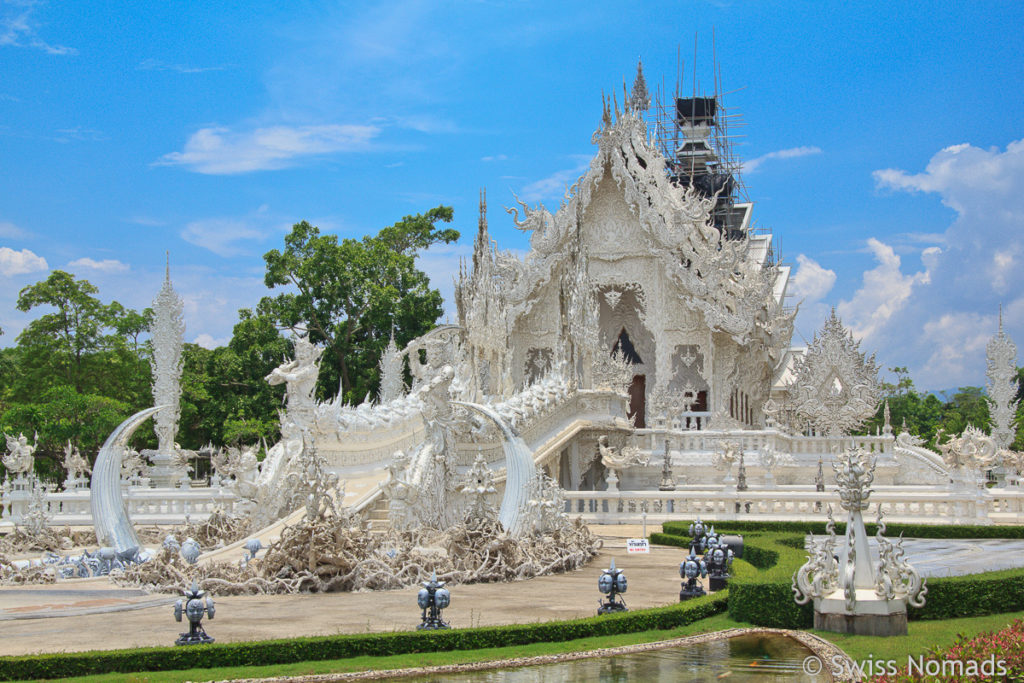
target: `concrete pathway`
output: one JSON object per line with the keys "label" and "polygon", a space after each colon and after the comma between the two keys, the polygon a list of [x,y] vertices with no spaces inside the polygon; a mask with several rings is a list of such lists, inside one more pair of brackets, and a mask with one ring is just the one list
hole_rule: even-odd
{"label": "concrete pathway", "polygon": [[[50,586],[0,587],[0,618],[3,622],[0,655],[170,645],[186,625],[175,623],[170,605],[176,598],[117,587],[102,579],[66,581]],[[654,547],[649,555],[626,555],[624,539],[641,535],[639,526],[591,527],[606,545],[588,566],[575,572],[511,583],[452,586],[452,606],[443,613],[455,628],[569,619],[595,615],[598,603],[597,579],[612,558],[626,573],[630,587],[625,597],[628,607],[638,609],[676,603],[680,586],[677,567],[684,554],[682,549]],[[415,587],[391,591],[280,596],[230,596],[216,599],[217,617],[205,625],[209,634],[221,642],[342,633],[385,632],[414,629],[420,619]]]}

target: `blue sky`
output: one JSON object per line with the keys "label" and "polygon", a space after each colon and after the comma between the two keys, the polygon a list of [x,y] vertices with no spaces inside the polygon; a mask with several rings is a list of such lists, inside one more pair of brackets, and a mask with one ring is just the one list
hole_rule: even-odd
{"label": "blue sky", "polygon": [[264,293],[262,253],[279,246],[291,223],[304,219],[341,235],[357,237],[441,203],[453,205],[462,242],[425,255],[421,262],[445,294],[451,291],[449,272],[471,246],[479,187],[487,187],[491,231],[501,247],[525,250],[527,243],[502,210],[516,195],[552,207],[592,154],[590,136],[600,120],[602,92],[619,92],[641,56],[649,85],[674,89],[679,55],[684,61],[684,90],[690,90],[697,36],[696,76],[705,90],[712,89],[712,30],[727,106],[744,116],[735,152],[749,163],[744,177],[759,225],[772,229],[783,257],[796,270],[792,290],[803,303],[793,344],[810,338],[832,304],[884,366],[908,365],[920,385],[937,388],[984,383],[984,344],[995,331],[997,306],[1003,302],[1006,330],[1024,345],[1024,71],[1022,2],[663,2],[535,2],[244,3],[240,8],[210,3],[58,3],[0,0],[0,323],[8,346],[31,315],[15,311],[16,291],[60,267],[99,285],[101,297],[141,309],[156,295],[168,249],[175,283],[186,300],[187,339],[208,345],[226,342],[240,307],[253,306]]}

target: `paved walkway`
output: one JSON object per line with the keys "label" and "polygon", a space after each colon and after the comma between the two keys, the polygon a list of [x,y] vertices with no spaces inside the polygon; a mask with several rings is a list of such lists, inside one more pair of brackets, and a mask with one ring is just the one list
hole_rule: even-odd
{"label": "paved walkway", "polygon": [[[65,581],[49,586],[0,587],[0,655],[169,645],[187,625],[175,623],[170,605],[176,598],[112,586],[106,579]],[[591,527],[606,545],[587,567],[571,573],[502,584],[478,584],[452,587],[452,606],[443,613],[455,628],[578,618],[595,614],[598,603],[597,579],[612,558],[626,573],[630,588],[624,597],[630,608],[638,609],[676,603],[680,586],[677,567],[683,556],[683,549],[654,547],[649,555],[626,555],[624,539],[641,536],[640,526]],[[207,632],[221,642],[342,633],[399,631],[412,629],[419,623],[420,613],[416,605],[416,588],[388,591],[279,596],[230,596],[216,599],[217,617],[207,624]]]}

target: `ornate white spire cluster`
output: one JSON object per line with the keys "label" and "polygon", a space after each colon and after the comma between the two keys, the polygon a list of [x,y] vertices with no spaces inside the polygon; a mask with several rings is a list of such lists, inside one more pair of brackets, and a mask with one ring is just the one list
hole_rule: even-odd
{"label": "ornate white spire cluster", "polygon": [[1003,329],[1002,312],[1000,308],[998,333],[988,342],[986,351],[988,384],[986,389],[990,411],[992,427],[991,433],[999,448],[1008,448],[1015,438],[1014,422],[1018,403],[1016,397],[1018,390],[1018,383],[1016,377],[1016,346]]}
{"label": "ornate white spire cluster", "polygon": [[174,451],[174,439],[180,414],[180,381],[182,370],[182,355],[184,340],[183,302],[172,286],[169,271],[169,256],[164,283],[153,303],[153,322],[151,332],[153,345],[152,388],[155,406],[169,406],[155,415],[155,429],[158,439],[158,452],[166,454]]}
{"label": "ornate white spire cluster", "polygon": [[869,358],[859,348],[859,344],[842,324],[833,309],[821,332],[816,335],[803,357],[797,361],[794,382],[789,386],[796,416],[809,426],[828,435],[848,434],[875,413],[880,395],[880,389],[877,377],[878,370],[873,353]]}

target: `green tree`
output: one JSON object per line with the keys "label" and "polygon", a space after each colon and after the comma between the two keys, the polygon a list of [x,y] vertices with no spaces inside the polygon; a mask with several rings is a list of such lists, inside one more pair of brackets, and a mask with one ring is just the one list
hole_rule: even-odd
{"label": "green tree", "polygon": [[[909,432],[923,438],[926,447],[934,448],[936,432],[944,424],[947,431],[959,418],[954,417],[958,404],[945,404],[932,393],[923,394],[918,391],[906,367],[893,367],[888,369],[895,377],[895,382],[881,382],[882,398],[875,416],[866,423],[861,433],[874,433],[882,427],[883,423],[884,402],[889,402],[891,427],[897,432],[901,431],[904,424]],[[964,395],[958,399],[964,407],[970,402]],[[987,407],[985,414],[987,421]]]}
{"label": "green tree", "polygon": [[960,434],[968,425],[972,425],[987,432],[989,428],[989,406],[984,391],[979,387],[961,387],[943,407],[943,413],[940,426],[947,434]]}
{"label": "green tree", "polygon": [[73,387],[57,386],[47,390],[33,403],[13,403],[0,417],[0,431],[7,433],[22,433],[36,437],[36,471],[44,477],[55,480],[63,476],[62,464],[65,445],[69,442],[77,446],[85,457],[92,463],[105,438],[132,412],[126,403],[108,397],[79,393]]}
{"label": "green tree", "polygon": [[430,330],[442,312],[442,299],[437,289],[431,289],[428,277],[416,267],[416,254],[432,245],[458,240],[459,232],[451,228],[438,228],[437,223],[450,223],[454,215],[451,207],[439,206],[423,214],[408,216],[374,236],[339,241],[337,235],[325,235],[305,221],[294,225],[282,251],[273,250],[264,255],[266,266],[265,282],[269,288],[286,287],[290,290],[261,300],[257,311],[283,327],[306,330],[313,342],[325,345],[318,394],[323,399],[338,386],[344,401],[359,402],[379,385],[377,361],[393,330],[400,345]]}
{"label": "green tree", "polygon": [[[20,290],[16,308],[25,312],[41,307],[52,309],[27,325],[18,337],[18,369],[12,387],[13,398],[24,402],[54,386],[69,386],[79,393],[133,398],[130,404],[141,406],[148,403],[148,364],[139,354],[138,336],[145,327],[145,317],[115,302],[105,306],[95,295],[98,291],[95,286],[64,271],[55,270],[44,280]],[[129,343],[129,334],[135,343]]]}
{"label": "green tree", "polygon": [[179,425],[179,443],[188,448],[198,448],[207,443],[234,445],[256,443],[262,438],[272,443],[279,437],[279,416],[284,390],[283,386],[271,386],[263,378],[292,352],[290,342],[282,336],[272,320],[264,316],[254,315],[250,309],[241,309],[229,345],[211,350],[187,343],[183,355],[181,418]]}

